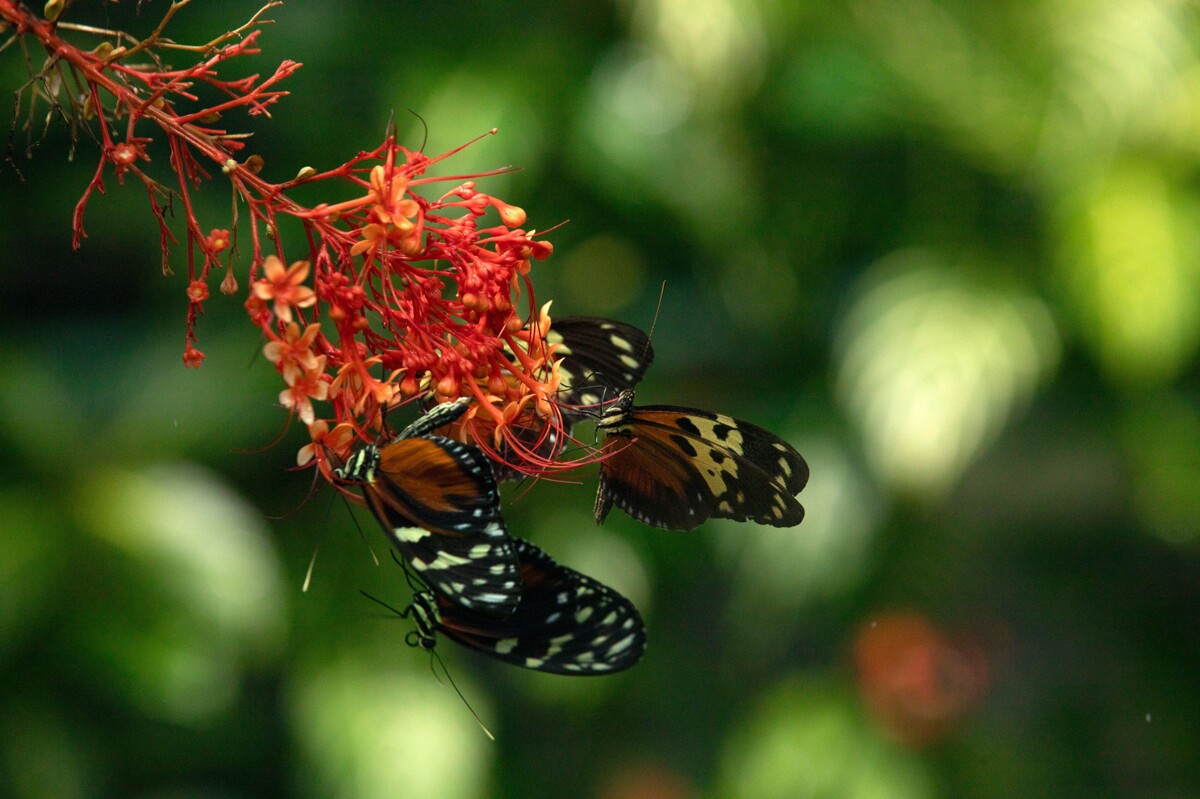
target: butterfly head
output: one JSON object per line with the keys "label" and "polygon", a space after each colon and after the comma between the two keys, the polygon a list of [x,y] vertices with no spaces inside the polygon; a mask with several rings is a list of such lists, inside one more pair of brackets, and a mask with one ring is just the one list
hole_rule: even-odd
{"label": "butterfly head", "polygon": [[406,614],[412,618],[416,628],[407,635],[405,640],[408,645],[429,650],[435,649],[436,641],[435,631],[438,623],[439,616],[434,595],[428,591],[421,591],[414,594],[413,601],[406,610]]}
{"label": "butterfly head", "polygon": [[365,483],[373,482],[379,462],[379,448],[374,445],[366,445],[353,454],[343,465],[334,469],[334,475],[337,479],[348,482]]}
{"label": "butterfly head", "polygon": [[616,400],[607,407],[597,422],[597,429],[609,433],[618,433],[627,427],[633,411],[635,394],[633,389],[624,389],[619,394]]}

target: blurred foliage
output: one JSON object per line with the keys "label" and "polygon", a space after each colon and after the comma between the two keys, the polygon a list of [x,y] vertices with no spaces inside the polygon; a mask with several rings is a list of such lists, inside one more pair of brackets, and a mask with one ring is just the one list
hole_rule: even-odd
{"label": "blurred foliage", "polygon": [[[650,328],[662,280],[667,285],[653,340],[659,356],[640,398],[727,411],[783,432],[811,462],[805,524],[789,531],[716,523],[688,536],[644,529],[617,514],[600,530],[588,518],[593,483],[519,486],[506,494],[509,527],[633,596],[646,613],[651,648],[640,666],[616,677],[576,680],[510,670],[444,643],[438,650],[459,687],[498,739],[488,741],[426,653],[403,646],[407,622],[380,617],[357,589],[402,605],[408,594],[372,521],[289,468],[306,435],[272,404],[279,388],[237,300],[210,299],[199,331],[208,359],[198,373],[182,368],[185,280],[160,275],[156,232],[139,187],[114,183],[89,208],[83,249],[70,250],[70,211],[91,174],[92,145],[82,141],[72,160],[61,126],[0,171],[0,355],[0,452],[0,795],[16,797],[669,797],[1186,797],[1200,795],[1200,635],[1200,380],[1200,15],[1184,0],[868,0],[771,3],[752,0],[626,0],[616,4],[290,3],[274,10],[254,72],[290,57],[305,64],[271,119],[245,120],[271,180],[333,165],[379,141],[393,113],[407,145],[438,153],[495,126],[501,130],[451,163],[454,173],[517,164],[488,190],[526,208],[538,229],[555,225],[556,257],[534,270],[538,296],[561,314],[608,314]],[[170,32],[179,41],[206,41],[250,16],[253,2],[190,4]],[[145,35],[166,3],[78,3],[75,18]],[[216,184],[200,196],[200,217],[222,227],[229,201]],[[25,81],[21,53],[0,53],[3,86]],[[924,620],[876,630],[897,615]]]}

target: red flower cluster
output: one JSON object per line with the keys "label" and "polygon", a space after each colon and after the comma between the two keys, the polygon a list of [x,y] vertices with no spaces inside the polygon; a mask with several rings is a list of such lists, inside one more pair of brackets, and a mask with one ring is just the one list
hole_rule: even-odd
{"label": "red flower cluster", "polygon": [[[313,461],[330,477],[330,453],[342,457],[355,437],[372,442],[383,434],[383,411],[419,396],[439,403],[468,395],[478,400],[450,434],[476,444],[511,467],[526,473],[564,466],[528,447],[526,430],[561,431],[562,419],[551,399],[558,385],[553,349],[546,339],[551,324],[547,308],[536,310],[529,275],[531,261],[549,257],[552,246],[519,227],[526,217],[522,210],[483,193],[470,180],[431,200],[417,192],[438,179],[422,177],[427,167],[438,162],[387,141],[375,154],[382,163],[362,167],[362,156],[349,172],[364,192],[355,199],[297,214],[320,233],[313,288],[306,285],[314,267],[305,259],[286,267],[274,253],[265,257],[246,304],[250,317],[269,339],[263,351],[287,384],[279,399],[308,426],[315,445],[300,451],[301,466]],[[501,224],[482,228],[479,221],[495,207]],[[318,413],[312,402],[328,403],[328,412]]]}

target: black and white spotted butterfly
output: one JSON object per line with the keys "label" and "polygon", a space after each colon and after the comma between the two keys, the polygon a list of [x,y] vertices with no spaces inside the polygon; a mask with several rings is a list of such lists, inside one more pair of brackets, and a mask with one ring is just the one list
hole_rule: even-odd
{"label": "black and white spotted butterfly", "polygon": [[410,605],[398,615],[413,618],[416,628],[407,639],[409,643],[433,650],[439,634],[464,646],[510,664],[539,671],[565,675],[602,675],[626,669],[641,660],[647,643],[643,621],[634,604],[614,590],[585,575],[561,565],[535,545],[520,539],[513,539],[525,589],[520,604],[512,614],[502,619],[488,618],[469,611],[438,594],[417,590]]}
{"label": "black and white spotted butterfly", "polygon": [[635,388],[653,361],[654,355],[648,335],[634,326],[618,321],[595,317],[576,316],[555,318],[546,341],[556,346],[555,355],[559,357],[560,406],[577,421],[579,416],[569,410],[574,407],[595,407],[603,401],[606,389],[615,392]]}
{"label": "black and white spotted butterfly", "polygon": [[600,524],[614,505],[649,526],[675,530],[692,530],[709,518],[724,518],[782,527],[798,525],[805,511],[795,497],[806,485],[810,470],[801,455],[788,443],[763,428],[732,417],[699,409],[667,405],[634,406],[634,391],[625,389],[597,421],[597,429],[603,433],[600,481],[593,515]]}
{"label": "black and white spotted butterfly", "polygon": [[520,601],[522,588],[515,549],[501,516],[499,494],[490,461],[476,447],[428,433],[457,419],[468,409],[469,397],[435,406],[387,444],[363,446],[334,475],[341,480],[361,485],[365,501],[404,560],[444,600],[486,617],[503,617],[512,613]]}

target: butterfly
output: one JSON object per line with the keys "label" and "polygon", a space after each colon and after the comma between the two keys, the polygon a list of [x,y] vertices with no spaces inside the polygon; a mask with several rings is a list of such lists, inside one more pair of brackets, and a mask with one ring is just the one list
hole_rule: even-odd
{"label": "butterfly", "polygon": [[521,598],[521,578],[513,544],[500,513],[499,494],[490,461],[474,446],[428,433],[465,414],[470,398],[437,405],[398,434],[389,444],[364,446],[333,473],[343,481],[361,484],[366,502],[400,554],[435,592],[445,599],[481,615],[503,617],[513,612]]}
{"label": "butterfly", "polygon": [[635,388],[653,361],[654,354],[647,334],[632,325],[613,320],[595,317],[576,316],[554,318],[547,339],[548,343],[556,345],[555,355],[559,357],[560,407],[599,406],[603,398],[594,386],[595,381],[603,381],[604,387],[616,391]]}
{"label": "butterfly", "polygon": [[600,524],[614,505],[645,524],[666,529],[690,531],[709,518],[724,518],[783,527],[800,524],[805,511],[795,497],[807,483],[810,470],[801,455],[788,443],[763,428],[729,416],[698,409],[666,405],[634,406],[634,391],[627,389],[602,413],[596,429],[604,434],[599,486],[593,513]]}
{"label": "butterfly", "polygon": [[416,590],[411,604],[403,611],[392,611],[414,620],[416,628],[406,640],[411,644],[434,649],[438,633],[466,647],[514,665],[538,671],[567,675],[599,675],[623,670],[640,661],[647,645],[644,625],[638,610],[630,601],[612,589],[587,576],[557,563],[537,546],[520,539],[513,539],[524,587],[521,601],[514,613],[503,619],[482,617],[433,592]]}

